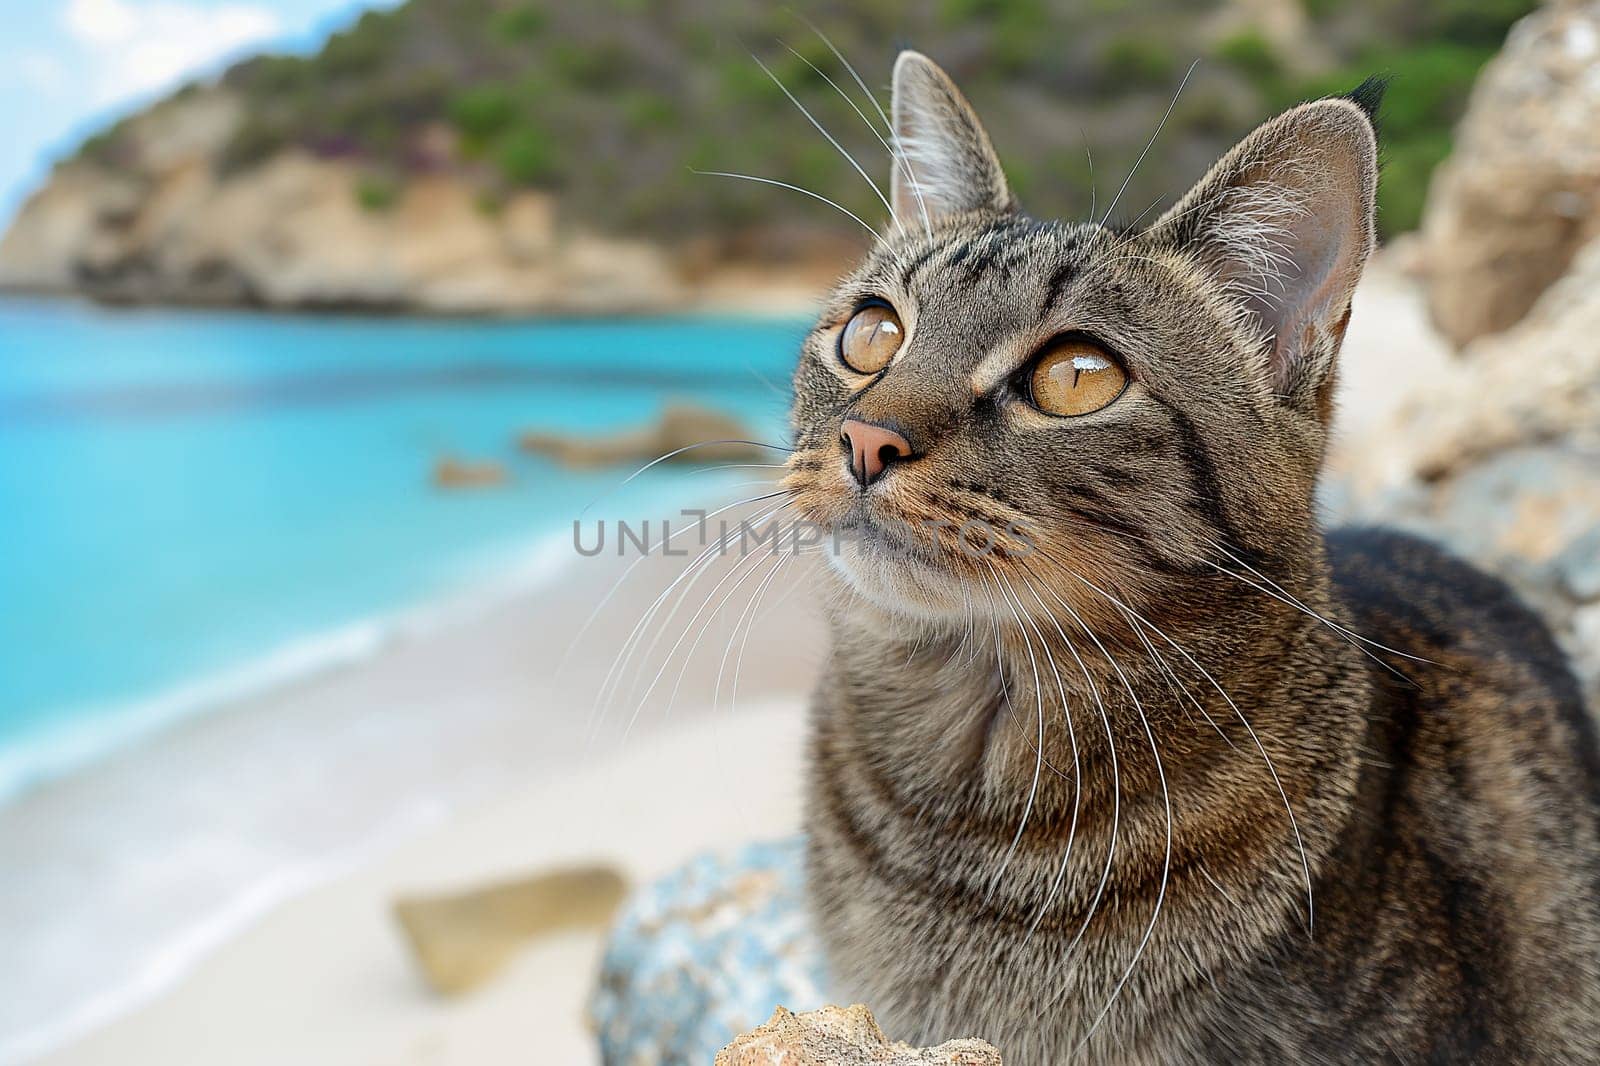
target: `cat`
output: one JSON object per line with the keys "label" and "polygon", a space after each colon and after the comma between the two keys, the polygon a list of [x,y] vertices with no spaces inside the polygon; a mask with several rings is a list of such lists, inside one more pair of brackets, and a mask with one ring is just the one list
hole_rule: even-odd
{"label": "cat", "polygon": [[893,67],[892,228],[832,293],[798,360],[786,487],[797,513],[836,537],[821,578],[832,645],[813,700],[806,805],[808,897],[837,992],[870,1006],[894,1038],[924,1044],[971,1035],[997,1044],[1007,1064],[1600,1063],[1600,755],[1576,682],[1545,628],[1501,583],[1421,540],[1373,528],[1322,533],[1314,503],[1353,292],[1374,243],[1377,85],[1295,107],[1252,131],[1161,218],[1136,231],[1031,218],[1018,208],[984,127],[951,79],[928,58],[906,51]]}

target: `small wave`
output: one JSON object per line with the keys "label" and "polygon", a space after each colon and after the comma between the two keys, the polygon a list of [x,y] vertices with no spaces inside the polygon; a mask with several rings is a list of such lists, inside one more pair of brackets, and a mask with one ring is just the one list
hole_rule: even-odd
{"label": "small wave", "polygon": [[176,984],[206,958],[242,935],[276,907],[318,886],[359,868],[362,864],[421,831],[442,824],[450,813],[443,805],[422,798],[404,807],[360,846],[334,858],[289,866],[250,886],[200,918],[158,949],[131,979],[78,1003],[70,1010],[22,1032],[0,1039],[0,1066],[25,1063],[59,1049],[147,1003]]}
{"label": "small wave", "polygon": [[554,579],[571,560],[567,536],[546,535],[508,559],[496,559],[493,580],[476,580],[465,589],[424,604],[340,625],[315,635],[294,639],[258,658],[133,701],[84,707],[48,715],[48,725],[0,744],[0,805],[41,784],[72,773],[140,740],[190,718],[366,661],[386,648],[466,620]]}

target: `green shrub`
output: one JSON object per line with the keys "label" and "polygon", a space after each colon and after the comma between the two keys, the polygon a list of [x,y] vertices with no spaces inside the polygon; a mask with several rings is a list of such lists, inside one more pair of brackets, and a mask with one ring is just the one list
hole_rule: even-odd
{"label": "green shrub", "polygon": [[265,116],[253,115],[244,120],[223,149],[219,165],[224,174],[245,170],[262,163],[292,143],[292,137],[284,126]]}
{"label": "green shrub", "polygon": [[368,11],[350,30],[332,35],[316,59],[317,63],[330,74],[337,77],[363,76],[379,70],[389,60],[396,34],[397,13]]}
{"label": "green shrub", "polygon": [[517,109],[510,93],[500,85],[486,85],[462,90],[450,100],[449,110],[452,121],[459,130],[468,137],[486,140],[492,138],[509,127],[517,116]]}
{"label": "green shrub", "polygon": [[1118,84],[1141,88],[1159,85],[1177,84],[1178,63],[1172,52],[1156,40],[1140,35],[1129,35],[1113,39],[1106,45],[1101,58],[1106,75],[1114,87]]}
{"label": "green shrub", "polygon": [[1241,72],[1258,85],[1278,76],[1282,70],[1282,65],[1271,43],[1258,31],[1252,29],[1240,32],[1219,42],[1215,50],[1216,58]]}
{"label": "green shrub", "polygon": [[357,179],[355,193],[357,201],[364,210],[371,212],[381,212],[390,209],[398,201],[401,191],[399,183],[392,177],[385,175],[366,174]]}
{"label": "green shrub", "polygon": [[546,25],[546,13],[534,4],[524,4],[499,13],[492,22],[493,32],[502,40],[514,43],[524,43],[532,40],[540,35]]}
{"label": "green shrub", "polygon": [[637,92],[629,95],[622,103],[622,109],[627,125],[635,131],[644,131],[670,128],[676,125],[679,115],[677,107],[673,101],[661,95],[645,92]]}
{"label": "green shrub", "polygon": [[521,128],[506,136],[501,142],[497,154],[497,161],[501,172],[506,181],[515,185],[541,185],[551,183],[557,173],[554,147],[549,137],[540,131],[532,128]]}

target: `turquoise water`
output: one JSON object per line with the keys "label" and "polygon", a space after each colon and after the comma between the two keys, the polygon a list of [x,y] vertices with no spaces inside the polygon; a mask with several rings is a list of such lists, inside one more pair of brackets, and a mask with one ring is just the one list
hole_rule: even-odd
{"label": "turquoise water", "polygon": [[[467,588],[494,586],[537,546],[567,537],[577,511],[623,478],[617,470],[577,475],[514,452],[514,434],[528,427],[597,431],[646,421],[671,397],[695,398],[741,415],[764,440],[782,441],[783,390],[803,326],[784,322],[681,320],[518,322],[310,317],[164,311],[107,311],[69,303],[0,301],[0,797],[204,704],[362,650],[377,637],[376,620]],[[686,498],[740,471],[698,475],[658,469],[606,499],[607,516],[638,518],[649,499]],[[428,484],[432,462],[444,453],[507,462],[514,481],[507,489],[440,493]]]}

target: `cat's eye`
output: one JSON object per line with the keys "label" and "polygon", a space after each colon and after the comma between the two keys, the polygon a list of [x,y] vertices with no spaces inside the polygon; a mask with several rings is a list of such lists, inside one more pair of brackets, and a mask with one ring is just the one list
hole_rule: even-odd
{"label": "cat's eye", "polygon": [[893,309],[886,304],[872,303],[860,308],[850,319],[840,337],[839,350],[842,361],[853,370],[865,374],[873,374],[883,369],[898,350],[904,338],[904,331],[899,318]]}
{"label": "cat's eye", "polygon": [[1066,340],[1048,349],[1035,361],[1029,377],[1029,395],[1034,406],[1048,414],[1063,416],[1085,415],[1103,409],[1120,396],[1128,381],[1127,372],[1094,344],[1081,340]]}

